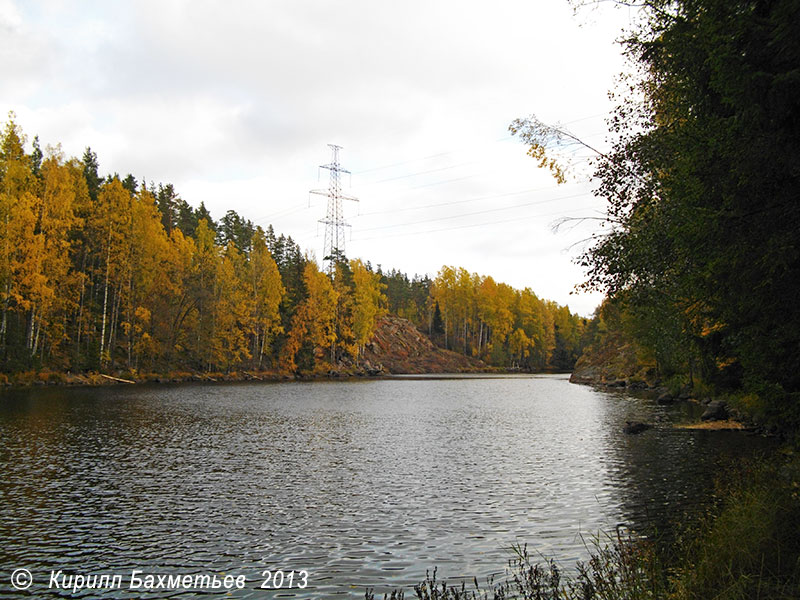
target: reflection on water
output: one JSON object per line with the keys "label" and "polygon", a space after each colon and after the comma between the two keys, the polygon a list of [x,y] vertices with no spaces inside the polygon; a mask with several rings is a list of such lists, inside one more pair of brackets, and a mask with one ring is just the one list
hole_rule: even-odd
{"label": "reflection on water", "polygon": [[[581,536],[626,523],[637,529],[675,519],[706,490],[719,457],[756,451],[767,442],[735,433],[678,431],[669,427],[680,409],[661,407],[652,402],[569,384],[564,376],[391,379],[366,381],[6,391],[0,398],[0,539],[0,595],[9,598],[8,573],[19,565],[44,575],[54,568],[72,572],[130,573],[132,568],[171,573],[245,573],[249,587],[233,595],[261,597],[259,574],[265,569],[308,570],[310,586],[296,597],[363,596],[365,586],[375,586],[376,592],[420,582],[428,568],[438,566],[440,577],[482,576],[503,571],[512,543],[528,543],[530,549],[568,563],[586,554]],[[656,422],[659,427],[636,437],[621,434],[625,419]]]}

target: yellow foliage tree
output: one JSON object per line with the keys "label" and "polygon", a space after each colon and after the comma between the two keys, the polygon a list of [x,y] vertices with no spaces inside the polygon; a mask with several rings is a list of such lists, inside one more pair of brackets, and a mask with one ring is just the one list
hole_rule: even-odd
{"label": "yellow foliage tree", "polygon": [[251,327],[254,333],[253,338],[253,354],[257,359],[257,364],[260,369],[268,352],[274,336],[283,332],[281,324],[280,305],[286,294],[277,265],[267,247],[263,231],[259,227],[254,236],[252,249],[249,262],[249,282],[252,299]]}
{"label": "yellow foliage tree", "polygon": [[202,363],[206,370],[210,370],[215,363],[216,355],[214,351],[215,286],[220,260],[219,250],[214,241],[214,234],[205,219],[201,219],[195,232],[196,248],[193,258],[192,265],[191,293],[194,299],[197,311],[197,316],[192,333],[193,353]]}
{"label": "yellow foliage tree", "polygon": [[101,367],[112,361],[116,335],[116,327],[125,286],[131,275],[131,264],[130,260],[132,223],[131,217],[132,199],[129,191],[124,188],[117,177],[102,187],[91,220],[96,230],[96,239],[100,241],[100,250],[103,272],[103,290],[99,353]]}
{"label": "yellow foliage tree", "polygon": [[350,260],[350,265],[353,275],[354,290],[353,315],[353,324],[352,328],[357,346],[357,360],[363,351],[364,346],[372,339],[378,317],[386,312],[386,297],[383,292],[385,285],[381,283],[380,276],[368,269],[360,259]]}
{"label": "yellow foliage tree", "polygon": [[67,337],[65,323],[68,315],[77,304],[79,278],[71,269],[69,232],[81,223],[74,213],[74,206],[85,200],[81,195],[86,193],[85,186],[80,185],[81,173],[72,165],[64,165],[60,156],[54,154],[43,163],[41,170],[43,185],[42,195],[38,210],[38,234],[41,238],[42,265],[42,277],[36,300],[38,307],[31,351],[35,355],[38,346],[44,351],[45,341],[49,341],[50,350],[56,349]]}
{"label": "yellow foliage tree", "polygon": [[532,340],[528,337],[523,329],[517,327],[509,338],[509,349],[514,360],[512,366],[519,367],[521,362],[529,355],[532,344]]}
{"label": "yellow foliage tree", "polygon": [[214,287],[213,308],[213,334],[211,340],[211,362],[227,371],[251,356],[248,347],[247,338],[249,317],[251,312],[251,299],[247,294],[241,278],[244,273],[244,258],[233,243],[229,242],[221,259],[217,263],[217,268]]}
{"label": "yellow foliage tree", "polygon": [[128,272],[125,318],[122,326],[128,337],[127,344],[128,367],[137,368],[143,359],[151,364],[163,353],[161,329],[151,316],[164,309],[166,298],[177,292],[177,286],[168,267],[172,248],[161,222],[161,218],[153,196],[148,190],[142,189],[132,199],[131,210],[130,268]]}
{"label": "yellow foliage tree", "polygon": [[336,341],[335,321],[338,296],[328,276],[320,270],[314,261],[308,260],[304,268],[303,279],[308,295],[299,305],[292,318],[290,332],[282,353],[281,362],[281,369],[287,372],[294,372],[297,368],[296,360],[297,354],[304,344],[309,344],[313,349],[328,348]]}

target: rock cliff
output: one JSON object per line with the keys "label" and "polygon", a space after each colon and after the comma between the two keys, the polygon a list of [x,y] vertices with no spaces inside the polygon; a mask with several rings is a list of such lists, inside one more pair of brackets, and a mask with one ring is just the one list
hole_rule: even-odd
{"label": "rock cliff", "polygon": [[408,320],[387,314],[379,319],[373,339],[365,348],[362,358],[365,363],[377,368],[380,364],[386,372],[396,374],[411,374],[460,372],[481,370],[487,368],[483,362],[455,352],[438,348]]}

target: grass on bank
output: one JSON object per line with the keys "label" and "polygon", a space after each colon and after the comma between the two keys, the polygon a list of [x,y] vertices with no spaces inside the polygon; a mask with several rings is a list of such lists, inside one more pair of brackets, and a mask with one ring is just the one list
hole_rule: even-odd
{"label": "grass on bank", "polygon": [[[800,457],[789,451],[780,456],[740,464],[718,481],[713,502],[666,547],[620,532],[604,544],[596,543],[590,559],[577,565],[573,573],[567,574],[552,560],[534,561],[524,547],[518,548],[504,579],[496,583],[491,579],[481,586],[478,581],[451,586],[436,579],[436,569],[414,588],[413,597],[423,600],[652,600],[787,600],[800,598]],[[397,590],[383,596],[385,600],[403,600],[405,592]],[[367,590],[365,600],[375,600],[374,590]]]}

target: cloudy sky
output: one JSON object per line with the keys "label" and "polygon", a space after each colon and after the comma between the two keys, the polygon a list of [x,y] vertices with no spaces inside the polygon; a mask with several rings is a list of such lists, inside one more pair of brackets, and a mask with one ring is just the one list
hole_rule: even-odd
{"label": "cloudy sky", "polygon": [[586,153],[576,152],[571,181],[560,187],[525,154],[526,148],[507,132],[511,120],[533,113],[547,122],[560,123],[593,145],[602,147],[606,136],[605,119],[612,107],[606,94],[625,65],[616,40],[633,17],[626,9],[574,12],[566,0],[537,0],[494,2],[414,0],[313,1],[301,0],[220,1],[182,0],[77,2],[0,0],[0,111],[16,111],[18,123],[30,138],[38,133],[43,145],[60,143],[66,156],[81,156],[88,145],[98,154],[101,173],[132,173],[139,181],[172,183],[182,198],[197,207],[203,201],[216,219],[232,208],[253,222],[293,236],[305,250],[322,255],[326,199],[308,192],[328,185],[329,144],[342,145],[341,164],[353,174],[344,178],[344,191],[360,200],[345,203],[345,216],[351,226],[346,245],[347,255],[406,272],[435,275],[443,264],[459,266],[535,292],[588,316],[601,297],[571,293],[584,274],[573,262],[597,222],[552,231],[553,223],[564,216],[597,216],[604,203],[592,196]]}

